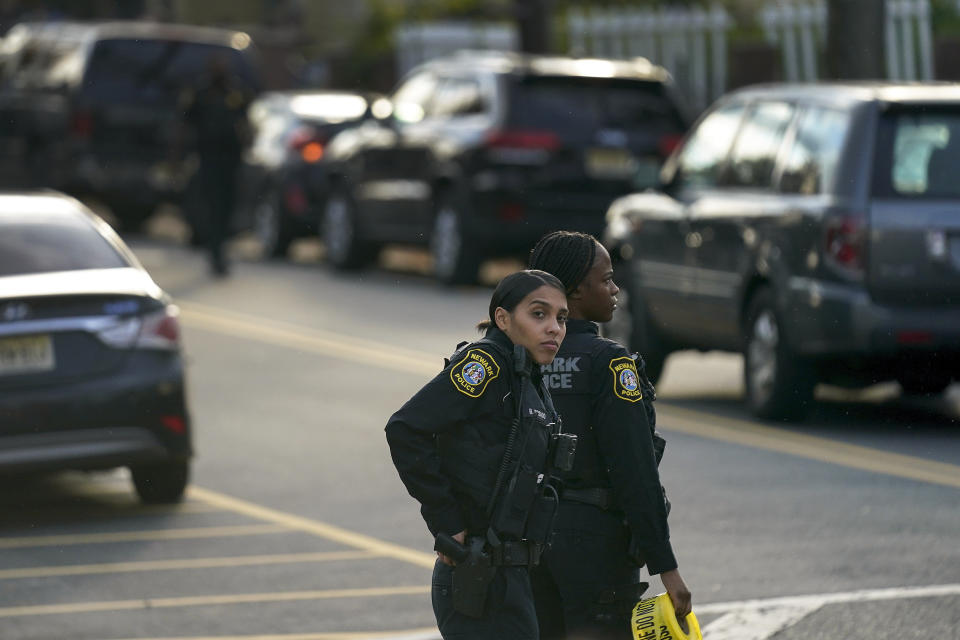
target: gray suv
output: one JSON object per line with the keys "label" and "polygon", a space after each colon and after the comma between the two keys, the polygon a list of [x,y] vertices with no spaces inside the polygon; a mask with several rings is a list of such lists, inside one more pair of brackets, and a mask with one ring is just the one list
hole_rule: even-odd
{"label": "gray suv", "polygon": [[659,188],[619,198],[609,207],[605,236],[626,294],[616,328],[645,357],[651,378],[656,379],[669,352],[681,349],[743,351],[747,403],[754,415],[782,420],[801,417],[810,404],[817,381],[849,387],[896,379],[906,393],[938,394],[960,375],[960,87],[950,84],[765,85],[730,93],[704,114],[664,166]]}

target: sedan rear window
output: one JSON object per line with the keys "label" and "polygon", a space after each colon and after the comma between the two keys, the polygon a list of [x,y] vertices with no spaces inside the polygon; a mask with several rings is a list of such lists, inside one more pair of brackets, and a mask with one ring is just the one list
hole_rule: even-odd
{"label": "sedan rear window", "polygon": [[957,179],[957,171],[960,166],[960,110],[946,110],[933,108],[894,112],[885,117],[881,124],[876,191],[878,195],[933,198],[960,198],[960,183]]}
{"label": "sedan rear window", "polygon": [[0,276],[24,275],[36,273],[77,270],[119,268],[130,266],[105,238],[84,220],[68,221],[61,219],[54,221],[39,219],[12,223],[0,220]]}

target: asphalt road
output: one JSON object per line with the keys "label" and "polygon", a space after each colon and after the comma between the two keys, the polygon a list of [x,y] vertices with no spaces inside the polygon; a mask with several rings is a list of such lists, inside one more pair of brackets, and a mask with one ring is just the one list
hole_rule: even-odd
{"label": "asphalt road", "polygon": [[[423,260],[403,253],[387,257],[392,268],[347,275],[330,272],[305,247],[301,263],[241,261],[229,280],[210,279],[201,256],[166,240],[133,239],[134,251],[181,306],[197,451],[192,490],[184,504],[172,508],[140,507],[123,472],[7,480],[0,484],[0,638],[12,640],[164,639],[311,640],[436,637],[428,586],[432,556],[427,530],[392,468],[382,430],[388,416],[427,380],[485,312],[490,288],[444,289],[422,275]],[[659,423],[669,442],[661,471],[673,504],[671,535],[707,639],[956,638],[960,619],[960,393],[936,400],[904,401],[893,386],[853,395],[823,388],[815,415],[800,426],[759,424],[741,408],[740,359],[730,355],[679,354],[671,359],[658,390]],[[654,578],[651,594],[663,590]]]}

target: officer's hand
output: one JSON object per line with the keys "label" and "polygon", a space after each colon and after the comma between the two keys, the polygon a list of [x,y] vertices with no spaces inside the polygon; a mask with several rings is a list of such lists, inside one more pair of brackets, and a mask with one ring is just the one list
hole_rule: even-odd
{"label": "officer's hand", "polygon": [[687,627],[685,619],[692,609],[692,596],[678,570],[674,569],[660,574],[661,581],[671,600],[678,620],[685,632]]}
{"label": "officer's hand", "polygon": [[[443,563],[450,566],[454,566],[457,564],[453,559],[438,551],[437,552],[438,556]],[[461,544],[465,544],[466,531],[464,530],[452,536],[455,540]]]}

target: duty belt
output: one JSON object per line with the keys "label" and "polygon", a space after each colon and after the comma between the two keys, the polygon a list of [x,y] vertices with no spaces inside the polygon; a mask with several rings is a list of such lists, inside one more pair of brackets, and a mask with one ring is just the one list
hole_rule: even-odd
{"label": "duty belt", "polygon": [[612,508],[612,500],[611,491],[605,488],[596,487],[592,488],[581,489],[565,488],[560,493],[560,499],[587,504],[606,510]]}
{"label": "duty belt", "polygon": [[491,565],[496,566],[527,566],[532,567],[538,565],[543,546],[532,542],[526,541],[504,541],[497,547],[490,548]]}

